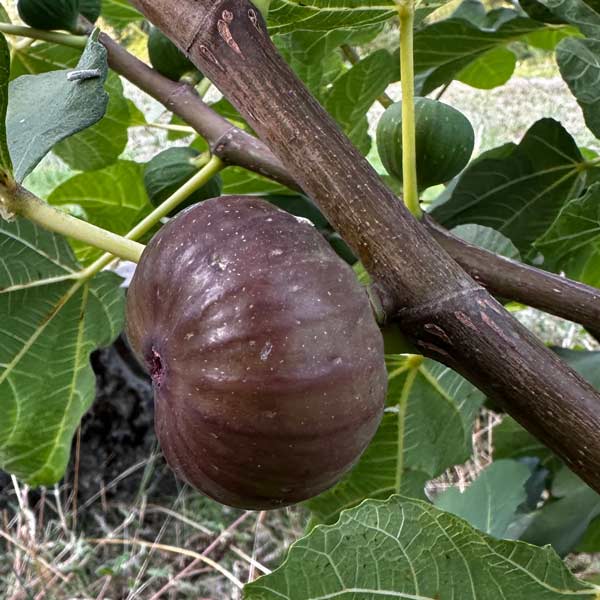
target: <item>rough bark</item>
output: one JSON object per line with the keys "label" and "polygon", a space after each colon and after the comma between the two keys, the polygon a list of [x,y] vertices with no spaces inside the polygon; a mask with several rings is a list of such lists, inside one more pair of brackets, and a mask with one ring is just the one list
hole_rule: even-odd
{"label": "rough bark", "polygon": [[463,271],[417,221],[405,209],[284,62],[272,44],[259,12],[246,0],[133,0],[133,4],[187,53],[191,60],[217,85],[291,173],[294,179],[314,198],[328,219],[355,251],[384,292],[387,309],[399,319],[402,329],[426,355],[448,364],[469,378],[558,454],[591,486],[600,492],[600,394],[550,352]]}
{"label": "rough bark", "polygon": [[[430,233],[467,272],[496,296],[516,301],[581,324],[600,340],[600,321],[600,293],[597,289],[553,274],[531,266],[507,260],[489,251],[475,247],[456,237],[430,219],[423,221]],[[263,142],[234,126],[204,103],[191,86],[169,80],[145,64],[105,34],[101,34],[101,40],[107,49],[111,67],[183,119],[208,141],[214,153],[228,164],[240,166],[273,179],[295,190],[302,191],[288,171]]]}

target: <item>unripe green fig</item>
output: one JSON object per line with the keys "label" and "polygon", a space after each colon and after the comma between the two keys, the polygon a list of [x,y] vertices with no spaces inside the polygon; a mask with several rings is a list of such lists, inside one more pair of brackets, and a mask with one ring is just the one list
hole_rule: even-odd
{"label": "unripe green fig", "polygon": [[353,273],[312,225],[256,197],[227,196],[206,201],[179,214],[160,230],[145,249],[130,286],[127,299],[127,335],[134,350],[152,376],[156,404],[155,427],[166,460],[178,475],[208,496],[224,504],[247,509],[279,508],[315,496],[335,484],[357,461],[375,433],[383,413],[387,382],[382,338],[365,292]]}
{"label": "unripe green fig", "polygon": [[186,73],[198,71],[191,61],[181,52],[174,43],[157,28],[152,27],[148,37],[148,52],[150,61],[154,69],[166,77],[175,81],[177,81]]}
{"label": "unripe green fig", "polygon": [[[144,174],[144,184],[150,200],[154,206],[158,206],[162,203],[193,176],[198,173],[198,167],[192,162],[200,155],[195,149],[188,147],[173,147],[160,153],[147,163]],[[176,209],[172,215],[187,207],[207,199],[220,196],[222,189],[222,178],[217,174],[205,185],[197,190]]]}
{"label": "unripe green fig", "polygon": [[101,0],[80,0],[80,14],[86,18],[94,24],[101,14]]}
{"label": "unripe green fig", "polygon": [[80,0],[18,0],[17,9],[22,20],[31,27],[43,30],[53,30],[58,29],[71,30],[75,29],[80,10]]}
{"label": "unripe green fig", "polygon": [[[474,130],[468,119],[456,109],[439,101],[420,97],[416,97],[415,102],[416,160],[418,187],[422,189],[448,181],[460,173],[469,162],[474,148]],[[402,102],[397,102],[387,108],[379,121],[376,135],[378,151],[382,162],[388,173],[401,181],[403,180],[402,159],[403,153],[402,130]]]}

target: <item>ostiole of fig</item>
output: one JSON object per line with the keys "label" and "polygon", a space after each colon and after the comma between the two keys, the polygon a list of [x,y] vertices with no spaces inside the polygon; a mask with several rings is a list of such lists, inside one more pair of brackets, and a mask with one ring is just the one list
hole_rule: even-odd
{"label": "ostiole of fig", "polygon": [[249,509],[278,508],[310,498],[333,486],[355,464],[375,433],[383,413],[387,382],[382,338],[367,297],[353,272],[312,225],[255,197],[229,196],[207,200],[186,210],[167,223],[148,244],[129,288],[127,306],[127,333],[132,347],[153,377],[156,406],[155,429],[166,460],[177,475],[208,496],[224,504]]}

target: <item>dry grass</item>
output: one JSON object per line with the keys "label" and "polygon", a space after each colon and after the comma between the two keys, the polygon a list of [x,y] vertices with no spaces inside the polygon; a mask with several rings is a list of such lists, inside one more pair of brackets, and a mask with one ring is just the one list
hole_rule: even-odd
{"label": "dry grass", "polygon": [[[142,488],[136,502],[125,504],[106,501],[106,487],[116,487],[134,473],[129,473],[99,489],[95,497],[77,506],[77,489],[66,485],[38,493],[12,479],[13,488],[0,515],[0,598],[8,600],[85,600],[184,599],[239,599],[242,585],[278,565],[290,543],[302,535],[305,519],[302,509],[294,508],[266,513],[229,509],[203,498],[185,486],[168,506],[151,504]],[[154,460],[154,456],[144,465],[136,465],[138,469],[147,468]]]}

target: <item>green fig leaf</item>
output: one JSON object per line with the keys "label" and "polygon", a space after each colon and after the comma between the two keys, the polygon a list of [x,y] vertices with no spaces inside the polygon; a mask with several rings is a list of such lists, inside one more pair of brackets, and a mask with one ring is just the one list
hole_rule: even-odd
{"label": "green fig leaf", "polygon": [[451,233],[469,243],[510,259],[519,261],[521,260],[520,253],[511,240],[494,229],[480,225],[468,224],[464,225],[460,225],[452,229]]}
{"label": "green fig leaf", "polygon": [[[415,33],[414,41],[416,90],[419,95],[426,95],[438,87],[448,83],[455,79],[466,79],[468,84],[472,80],[478,87],[482,86],[481,73],[477,74],[472,69],[485,68],[489,73],[490,65],[495,64],[493,77],[485,83],[485,87],[492,87],[492,83],[501,85],[514,69],[514,59],[507,55],[505,46],[534,32],[548,28],[543,23],[524,17],[517,11],[505,9],[489,12],[482,23],[478,24],[464,18],[453,17],[427,25]],[[498,55],[498,49],[504,49]]]}
{"label": "green fig leaf", "polygon": [[132,6],[128,0],[102,0],[102,17],[110,24],[116,27],[123,27],[131,23],[141,21],[144,19],[143,15]]}
{"label": "green fig leaf", "polygon": [[525,485],[531,474],[529,467],[522,463],[510,460],[500,460],[494,462],[480,473],[475,481],[462,494],[456,486],[448,489],[435,498],[434,503],[436,507],[466,520],[470,525],[483,532],[498,538],[504,537],[509,526],[514,519],[520,505],[526,501],[527,497]]}
{"label": "green fig leaf", "polygon": [[534,124],[526,133],[518,147],[504,158],[488,158],[477,160],[463,172],[448,201],[433,209],[432,214],[437,221],[449,227],[470,223],[491,227],[510,239],[523,255],[531,251],[532,243],[549,228],[566,202],[580,192],[585,176],[582,167],[584,160],[574,140],[559,122],[552,119],[542,119]]}
{"label": "green fig leaf", "polygon": [[71,69],[75,68],[81,56],[81,51],[75,48],[44,42],[40,42],[33,45],[27,46],[23,48],[13,48],[12,52],[11,77],[11,81],[23,75],[34,75],[62,69]]}
{"label": "green fig leaf", "polygon": [[103,45],[94,40],[92,36],[89,40],[75,71],[62,70],[33,75],[26,75],[12,81],[9,87],[9,102],[7,118],[7,130],[8,144],[14,167],[15,177],[19,183],[30,173],[44,156],[60,141],[92,125],[101,119],[105,113],[108,101],[104,86],[108,71],[106,51]]}
{"label": "green fig leaf", "polygon": [[527,521],[527,525],[519,537],[524,541],[538,545],[550,544],[560,556],[564,556],[573,550],[582,539],[589,525],[600,513],[600,496],[565,466],[557,473],[552,486],[552,493],[553,499],[532,514]]}
{"label": "green fig leaf", "polygon": [[[268,17],[269,29],[271,35],[285,33],[301,29],[307,31],[328,31],[342,28],[349,29],[356,29],[386,22],[397,15],[397,8],[394,0],[383,0],[376,2],[369,0],[362,2],[350,0],[308,0],[301,2],[290,2],[286,0],[272,0]],[[436,5],[443,3],[438,1]]]}
{"label": "green fig leaf", "polygon": [[102,169],[116,162],[126,147],[128,140],[128,128],[131,123],[131,111],[129,102],[123,95],[123,85],[118,75],[112,72],[108,76],[105,87],[109,95],[109,99],[105,114],[102,119],[90,127],[65,139],[54,147],[54,152],[74,170],[89,171]]}
{"label": "green fig leaf", "polygon": [[557,48],[556,57],[562,76],[581,107],[586,124],[596,137],[600,137],[600,100],[597,95],[597,82],[600,75],[600,41],[593,39],[579,39],[572,37],[562,41]]}
{"label": "green fig leaf", "polygon": [[124,297],[119,278],[111,273],[102,273],[91,281],[75,278],[80,269],[65,239],[41,229],[29,221],[18,219],[10,223],[0,219],[0,315],[0,415],[0,467],[33,486],[54,484],[62,477],[69,459],[72,439],[81,418],[95,397],[95,378],[89,362],[89,354],[98,347],[110,344],[120,331],[123,323]]}
{"label": "green fig leaf", "polygon": [[358,149],[365,155],[369,152],[371,145],[371,139],[368,132],[369,126],[366,113],[376,100],[393,80],[396,68],[396,64],[392,56],[385,50],[378,50],[358,62],[334,82],[325,100],[325,108],[338,122],[346,134]]}
{"label": "green fig leaf", "polygon": [[473,598],[480,600],[556,600],[577,597],[589,600],[597,599],[599,589],[574,577],[551,548],[541,548],[521,542],[499,541],[474,529],[461,519],[421,501],[395,495],[386,502],[370,500],[352,510],[344,511],[336,525],[317,527],[308,535],[291,546],[286,562],[273,572],[245,586],[244,600],[394,600],[451,600]]}
{"label": "green fig leaf", "polygon": [[[103,170],[80,173],[73,176],[54,189],[48,198],[48,202],[58,207],[77,205],[83,209],[89,222],[123,236],[152,210],[144,185],[143,178],[144,165],[131,161],[118,161]],[[72,245],[78,259],[84,264],[88,265],[101,255],[101,251],[81,242],[73,241]]]}
{"label": "green fig leaf", "polygon": [[466,84],[479,89],[491,89],[503,85],[510,79],[514,72],[517,62],[517,58],[513,51],[501,46],[489,51],[481,55],[465,67],[456,75],[456,79]]}
{"label": "green fig leaf", "polygon": [[535,242],[535,246],[544,255],[544,267],[555,272],[564,272],[568,277],[596,287],[600,287],[600,183],[594,183],[583,196],[573,199],[563,207],[556,219],[542,237]]}

